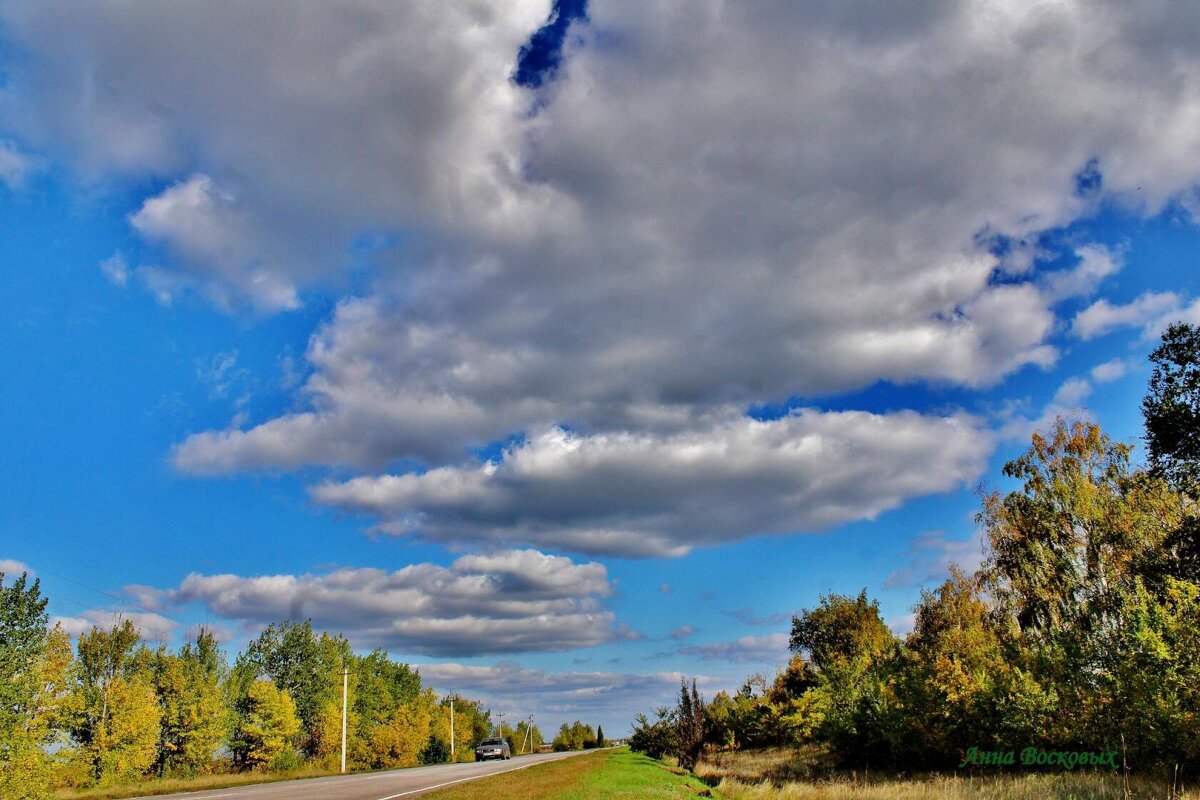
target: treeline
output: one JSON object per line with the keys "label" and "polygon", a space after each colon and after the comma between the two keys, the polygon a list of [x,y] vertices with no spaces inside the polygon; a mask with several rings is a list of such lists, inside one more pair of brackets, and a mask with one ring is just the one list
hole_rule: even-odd
{"label": "treeline", "polygon": [[[48,627],[47,602],[37,582],[23,575],[7,583],[0,573],[0,798],[42,798],[57,788],[106,786],[156,777],[186,777],[216,772],[253,770],[336,769],[340,759],[343,670],[349,670],[347,766],[353,769],[390,768],[450,761],[450,697],[438,697],[409,665],[393,662],[383,650],[356,655],[344,637],[315,632],[310,623],[285,622],[267,627],[229,666],[213,635],[206,630],[176,651],[144,643],[131,621],[82,634],[75,647],[62,627]],[[454,759],[472,761],[475,744],[494,729],[489,714],[478,701],[454,697]],[[503,731],[517,749],[526,738],[528,722]],[[542,741],[536,726],[531,732],[535,746]]]}
{"label": "treeline", "polygon": [[557,752],[589,749],[606,746],[602,726],[595,729],[577,720],[571,725],[563,723],[552,743],[553,750]]}
{"label": "treeline", "polygon": [[1153,373],[1142,407],[1149,463],[1143,468],[1131,464],[1132,447],[1113,441],[1092,423],[1059,420],[1049,432],[1034,435],[1028,452],[1004,466],[1004,475],[1020,485],[1014,492],[985,494],[977,518],[988,543],[985,562],[973,575],[955,569],[942,585],[921,595],[913,631],[902,640],[893,635],[865,591],[857,597],[830,595],[793,619],[790,644],[796,656],[775,678],[751,677],[736,694],[719,693],[708,704],[685,686],[678,706],[638,717],[631,746],[654,755],[673,753],[683,761],[705,747],[748,748],[783,745],[798,747],[813,769],[875,767],[938,769],[958,766],[971,751],[1041,750],[1114,753],[1134,770],[1174,769],[1195,776],[1200,768],[1200,384],[1200,328],[1174,324],[1152,355]]}

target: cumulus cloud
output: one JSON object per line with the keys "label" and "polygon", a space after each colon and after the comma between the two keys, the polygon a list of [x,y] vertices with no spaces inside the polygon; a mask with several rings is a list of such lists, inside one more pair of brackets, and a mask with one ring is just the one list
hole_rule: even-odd
{"label": "cumulus cloud", "polygon": [[128,592],[160,607],[201,604],[210,615],[254,629],[275,620],[311,618],[316,626],[345,633],[357,647],[385,647],[401,652],[455,657],[534,651],[556,651],[593,646],[622,636],[611,612],[604,609],[600,601],[613,592],[604,566],[595,562],[581,563],[527,549],[463,556],[447,567],[428,563],[412,565],[397,571],[345,568],[323,575],[273,575],[253,577],[191,574],[176,588],[165,590],[129,586]]}
{"label": "cumulus cloud", "polygon": [[[532,91],[510,81],[519,48],[550,12],[550,2],[447,4],[429,1],[347,6],[216,3],[200,18],[180,4],[62,6],[55,2],[7,3],[0,21],[23,53],[0,96],[0,119],[18,140],[66,154],[83,174],[153,176],[162,187],[131,210],[131,225],[159,260],[143,280],[164,303],[191,285],[225,306],[247,302],[267,311],[294,307],[309,286],[341,287],[354,242],[380,235],[368,290],[340,304],[310,342],[296,409],[251,426],[197,432],[172,452],[179,469],[201,474],[334,465],[375,472],[400,459],[418,459],[431,468],[411,509],[426,536],[576,541],[599,553],[605,539],[649,528],[652,552],[681,552],[676,511],[647,516],[648,503],[604,517],[583,504],[569,520],[541,510],[476,517],[430,493],[436,479],[475,485],[501,508],[519,495],[503,463],[492,480],[462,465],[470,448],[529,432],[536,439],[548,427],[567,425],[600,453],[613,441],[675,443],[726,437],[730,414],[755,403],[834,394],[883,381],[987,387],[1019,369],[1054,365],[1057,303],[1094,293],[1120,265],[1120,255],[1084,241],[1070,271],[1041,276],[1027,256],[1040,233],[1080,220],[1110,200],[1134,213],[1153,214],[1200,183],[1200,59],[1194,47],[1200,12],[1181,3],[1142,8],[1119,2],[1008,3],[930,0],[899,10],[885,3],[809,3],[787,8],[698,0],[685,6],[621,0],[599,4],[573,26],[555,79]],[[754,529],[828,524],[868,516],[927,488],[894,489],[883,502],[757,516]],[[1085,339],[1117,324],[1099,300],[1071,328]],[[785,458],[766,482],[794,477]],[[700,541],[730,539],[701,525]]]}
{"label": "cumulus cloud", "polygon": [[788,649],[789,637],[785,632],[760,636],[744,636],[732,641],[679,647],[679,653],[698,657],[708,661],[778,663],[786,662],[791,656]]}
{"label": "cumulus cloud", "polygon": [[522,541],[580,552],[636,556],[682,555],[695,546],[730,541],[750,536],[821,530],[845,522],[873,517],[913,497],[951,490],[981,475],[992,438],[976,419],[964,415],[942,418],[903,412],[884,415],[798,410],[776,420],[760,421],[742,416],[710,429],[660,436],[629,434],[578,435],[556,428],[506,450],[502,462],[466,468],[444,467],[418,473],[321,483],[311,493],[318,503],[383,517],[382,531],[442,541]]}
{"label": "cumulus cloud", "polygon": [[983,562],[984,548],[981,531],[965,539],[952,539],[942,530],[920,532],[910,543],[907,553],[903,557],[908,561],[905,565],[891,572],[885,580],[884,585],[889,588],[904,587],[918,587],[932,581],[941,581],[949,577],[951,565],[956,565],[967,574],[973,574]]}

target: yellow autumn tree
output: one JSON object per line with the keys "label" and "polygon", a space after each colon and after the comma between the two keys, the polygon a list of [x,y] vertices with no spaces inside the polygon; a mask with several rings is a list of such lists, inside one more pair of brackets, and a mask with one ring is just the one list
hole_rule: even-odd
{"label": "yellow autumn tree", "polygon": [[235,734],[232,748],[241,763],[250,769],[266,769],[278,764],[281,759],[294,752],[293,740],[300,731],[300,722],[297,715],[295,702],[287,692],[278,688],[270,681],[259,679],[251,685],[243,702],[242,714]]}

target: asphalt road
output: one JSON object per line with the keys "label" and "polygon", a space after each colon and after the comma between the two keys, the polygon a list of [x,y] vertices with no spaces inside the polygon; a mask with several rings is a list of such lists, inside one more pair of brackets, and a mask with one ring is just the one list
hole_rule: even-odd
{"label": "asphalt road", "polygon": [[324,777],[157,796],[153,800],[169,800],[174,797],[190,800],[302,800],[397,800],[418,795],[431,790],[466,782],[475,779],[571,757],[593,751],[539,754],[517,757],[510,760],[448,764],[342,776]]}

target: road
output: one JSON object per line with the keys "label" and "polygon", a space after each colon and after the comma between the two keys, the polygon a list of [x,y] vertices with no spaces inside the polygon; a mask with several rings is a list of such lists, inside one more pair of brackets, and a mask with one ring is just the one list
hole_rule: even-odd
{"label": "road", "polygon": [[507,761],[457,763],[351,775],[314,778],[157,796],[152,800],[169,800],[176,798],[191,800],[308,800],[397,800],[418,795],[431,790],[501,773],[580,755],[593,751],[539,754],[517,757]]}

